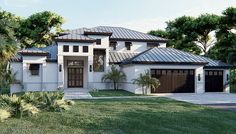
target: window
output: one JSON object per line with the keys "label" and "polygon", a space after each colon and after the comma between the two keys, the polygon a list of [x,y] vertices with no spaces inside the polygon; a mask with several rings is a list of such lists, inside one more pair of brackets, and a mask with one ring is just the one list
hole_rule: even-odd
{"label": "window", "polygon": [[73,52],[79,52],[79,46],[73,46]]}
{"label": "window", "polygon": [[88,52],[88,46],[83,46],[83,52]]}
{"label": "window", "polygon": [[30,64],[29,69],[31,73],[31,75],[39,75],[39,69],[40,65],[38,64]]}
{"label": "window", "polygon": [[110,47],[114,48],[112,49],[115,50],[116,50],[117,42],[115,41],[110,41]]}
{"label": "window", "polygon": [[147,42],[147,47],[148,49],[156,47],[160,46],[159,45],[159,43],[155,42]]}
{"label": "window", "polygon": [[101,45],[101,39],[96,39],[96,43],[97,45]]}
{"label": "window", "polygon": [[68,45],[64,45],[63,48],[63,52],[69,52],[69,46]]}
{"label": "window", "polygon": [[127,50],[131,50],[131,47],[132,43],[130,42],[125,42],[125,48],[126,46]]}
{"label": "window", "polygon": [[105,57],[105,50],[94,50],[93,64],[93,68],[94,72],[103,72],[104,71]]}

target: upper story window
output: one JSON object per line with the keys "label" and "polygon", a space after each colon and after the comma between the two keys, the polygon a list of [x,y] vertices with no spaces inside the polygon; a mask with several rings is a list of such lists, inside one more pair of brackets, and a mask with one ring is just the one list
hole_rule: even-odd
{"label": "upper story window", "polygon": [[132,42],[125,42],[125,46],[127,50],[131,50]]}
{"label": "upper story window", "polygon": [[35,76],[39,75],[39,72],[40,64],[31,64],[30,63],[29,68],[31,75],[35,75]]}
{"label": "upper story window", "polygon": [[63,52],[69,52],[69,46],[68,45],[64,45],[63,48]]}
{"label": "upper story window", "polygon": [[97,45],[101,45],[101,39],[96,39],[96,43]]}
{"label": "upper story window", "polygon": [[73,46],[73,52],[79,52],[79,46]]}
{"label": "upper story window", "polygon": [[105,61],[105,50],[94,50],[93,64],[93,68],[94,72],[103,72],[104,71]]}
{"label": "upper story window", "polygon": [[112,49],[115,50],[116,50],[117,42],[115,41],[110,41],[110,47],[114,48]]}
{"label": "upper story window", "polygon": [[88,46],[83,46],[83,52],[86,52],[87,54],[88,50]]}
{"label": "upper story window", "polygon": [[156,47],[160,46],[159,45],[159,43],[157,42],[147,42],[147,47],[148,49]]}

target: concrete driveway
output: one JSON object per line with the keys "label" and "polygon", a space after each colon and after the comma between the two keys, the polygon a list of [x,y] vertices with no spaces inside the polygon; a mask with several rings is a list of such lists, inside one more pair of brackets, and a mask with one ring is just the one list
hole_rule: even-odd
{"label": "concrete driveway", "polygon": [[235,103],[236,105],[236,94],[224,93],[205,93],[201,94],[189,93],[177,93],[175,94],[155,94],[158,96],[165,97],[181,101],[183,101],[195,104],[231,104]]}

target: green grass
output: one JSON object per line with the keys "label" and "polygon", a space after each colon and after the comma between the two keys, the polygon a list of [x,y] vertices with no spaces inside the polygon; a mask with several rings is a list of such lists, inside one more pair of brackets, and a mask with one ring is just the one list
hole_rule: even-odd
{"label": "green grass", "polygon": [[236,113],[228,111],[210,108],[203,106],[174,101],[164,98],[148,98],[146,99],[117,99],[95,100],[79,100],[71,110],[58,113],[46,112],[40,113],[36,116],[19,119],[10,119],[0,124],[0,133],[13,134],[30,134],[45,133],[49,134],[51,133],[62,134],[85,133],[115,133],[120,134],[125,133],[136,134],[155,133],[190,134],[205,134],[209,133],[220,134],[234,134],[236,131]]}
{"label": "green grass", "polygon": [[123,90],[99,90],[97,91],[91,91],[90,94],[94,97],[104,97],[119,96],[139,96],[139,95]]}
{"label": "green grass", "polygon": [[236,93],[236,84],[230,84],[230,92],[232,93]]}

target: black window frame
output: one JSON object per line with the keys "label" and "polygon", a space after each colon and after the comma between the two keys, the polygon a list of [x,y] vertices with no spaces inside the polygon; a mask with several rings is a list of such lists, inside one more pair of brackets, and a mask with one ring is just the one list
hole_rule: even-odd
{"label": "black window frame", "polygon": [[110,41],[109,46],[113,48],[113,50],[116,50],[117,46],[117,42],[115,41]]}
{"label": "black window frame", "polygon": [[63,45],[63,52],[69,52],[69,45]]}
{"label": "black window frame", "polygon": [[101,39],[96,39],[96,45],[101,45]]}
{"label": "black window frame", "polygon": [[148,49],[160,46],[161,45],[157,42],[147,42],[147,47]]}
{"label": "black window frame", "polygon": [[127,50],[131,50],[132,42],[125,42],[126,51]]}
{"label": "black window frame", "polygon": [[73,52],[79,52],[79,46],[73,46]]}
{"label": "black window frame", "polygon": [[83,46],[83,51],[84,53],[88,53],[89,51],[89,47],[87,46]]}
{"label": "black window frame", "polygon": [[40,64],[29,64],[29,69],[32,76],[39,76],[40,68]]}

